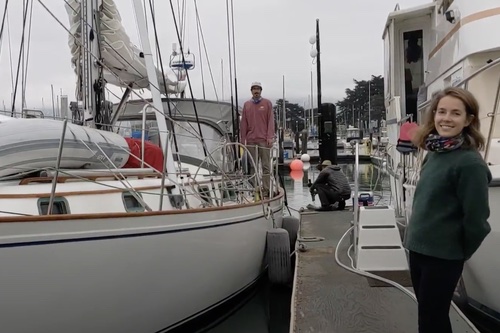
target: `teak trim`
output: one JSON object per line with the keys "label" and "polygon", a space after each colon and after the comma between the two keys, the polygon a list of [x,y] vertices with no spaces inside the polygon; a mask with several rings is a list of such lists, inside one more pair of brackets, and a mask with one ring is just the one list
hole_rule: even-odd
{"label": "teak trim", "polygon": [[71,214],[59,215],[44,215],[22,216],[4,216],[0,217],[0,223],[36,222],[64,221],[73,220],[109,219],[114,218],[143,217],[156,216],[173,215],[195,213],[202,213],[236,209],[247,207],[251,207],[259,205],[267,205],[282,199],[284,195],[284,190],[281,188],[279,194],[273,198],[257,202],[245,204],[232,205],[216,207],[199,208],[195,208],[180,210],[158,211],[132,212],[108,213]]}
{"label": "teak trim", "polygon": [[[126,192],[135,191],[139,192],[148,190],[161,189],[161,186],[156,185],[153,186],[136,187],[132,189],[126,188],[117,188],[102,190],[79,191],[63,192],[56,192],[55,195],[57,197],[66,197],[82,195],[96,195],[105,194]],[[36,198],[40,198],[49,197],[51,193],[20,193],[16,194],[0,194],[0,199],[17,199]],[[173,188],[175,185],[165,185],[165,188]]]}
{"label": "teak trim", "polygon": [[[133,189],[125,188],[115,188],[103,190],[76,191],[56,192],[54,196],[64,197],[82,195],[89,195],[108,194],[113,193],[128,192],[132,190],[139,191],[137,192],[148,190],[161,189],[161,185],[156,185],[154,186],[134,187]],[[0,199],[14,199],[37,198],[48,197],[51,193],[17,193],[15,194],[0,194]],[[201,181],[189,183],[185,183],[182,185],[187,186],[192,185],[192,186],[208,184],[212,182],[220,182],[218,181],[205,180]],[[176,185],[169,184],[164,186],[164,188],[169,189],[175,188]],[[44,181],[40,179],[42,177],[37,177],[37,181],[46,183],[49,181]],[[60,182],[58,178],[58,183],[63,183],[66,181],[61,181]],[[52,181],[53,178],[47,177]]]}
{"label": "teak trim", "polygon": [[[113,175],[107,175],[85,176],[80,177],[76,176],[61,176],[57,177],[57,183],[65,183],[69,180],[84,181],[88,180],[91,181],[95,181],[98,179],[124,180],[130,177],[137,177],[138,179],[151,178],[159,178],[162,176],[158,174],[150,173],[152,174],[139,174],[121,175],[117,174]],[[25,178],[20,181],[18,185],[27,185],[31,183],[51,183],[55,177],[28,177],[30,178]]]}

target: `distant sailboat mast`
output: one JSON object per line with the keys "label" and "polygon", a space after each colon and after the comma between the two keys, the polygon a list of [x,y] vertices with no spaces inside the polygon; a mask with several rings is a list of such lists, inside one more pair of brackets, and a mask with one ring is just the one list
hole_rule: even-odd
{"label": "distant sailboat mast", "polygon": [[285,77],[283,74],[283,91],[282,108],[282,121],[283,123],[282,126],[284,132],[286,129],[286,110],[285,93]]}
{"label": "distant sailboat mast", "polygon": [[311,69],[310,76],[310,87],[311,91],[310,100],[310,132],[312,132],[314,127],[314,121],[313,102],[314,98],[313,91],[313,72]]}

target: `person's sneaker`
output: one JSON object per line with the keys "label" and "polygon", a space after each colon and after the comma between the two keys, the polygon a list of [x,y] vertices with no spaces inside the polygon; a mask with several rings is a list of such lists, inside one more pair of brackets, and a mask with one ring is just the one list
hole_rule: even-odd
{"label": "person's sneaker", "polygon": [[327,206],[322,206],[318,208],[314,209],[317,211],[331,211],[333,210],[331,205]]}

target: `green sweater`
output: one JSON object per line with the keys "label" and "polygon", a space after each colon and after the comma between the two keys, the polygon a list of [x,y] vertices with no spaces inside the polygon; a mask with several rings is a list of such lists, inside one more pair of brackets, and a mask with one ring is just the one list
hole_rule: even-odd
{"label": "green sweater", "polygon": [[415,191],[411,216],[404,244],[407,249],[414,252],[443,259],[456,260],[468,260],[479,247],[491,229],[487,220],[490,214],[488,196],[488,185],[492,177],[487,165],[478,153],[472,150],[458,149],[452,151],[439,153],[429,152],[424,161],[419,181]]}

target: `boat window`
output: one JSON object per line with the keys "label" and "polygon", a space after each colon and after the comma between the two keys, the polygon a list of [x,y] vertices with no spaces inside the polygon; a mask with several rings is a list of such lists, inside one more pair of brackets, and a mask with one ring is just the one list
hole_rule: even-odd
{"label": "boat window", "polygon": [[[196,159],[205,160],[205,153],[200,139],[198,124],[194,122],[186,121],[176,121],[174,128],[176,136],[178,148],[180,155],[188,156]],[[224,138],[216,129],[209,125],[200,122],[201,131],[207,148],[207,154],[211,153],[215,163],[222,165],[223,160],[221,143]],[[125,120],[116,122],[119,129],[118,133],[125,137],[142,138],[142,120]],[[159,145],[159,134],[156,120],[149,120],[146,122],[145,139]],[[225,157],[227,162],[228,156]]]}
{"label": "boat window", "polygon": [[227,190],[228,189],[223,188],[223,186],[224,185],[220,184],[218,186],[221,193],[221,196],[223,201],[227,201],[229,198],[229,194]]}
{"label": "boat window", "polygon": [[[123,192],[122,197],[126,211],[129,212],[141,212],[145,211],[145,208],[133,194],[129,192]],[[134,194],[142,198],[142,197],[139,192]]]}
{"label": "boat window", "polygon": [[423,30],[416,30],[403,33],[404,45],[404,59],[405,97],[406,115],[411,115],[413,120],[417,121],[417,104],[419,88],[424,84],[424,63],[422,46],[423,44]]}
{"label": "boat window", "polygon": [[[53,201],[51,215],[54,215],[69,214],[69,206],[65,198],[61,197],[55,197]],[[49,206],[50,198],[40,198],[38,201],[38,206],[39,214],[42,215],[48,215],[48,210]]]}
{"label": "boat window", "polygon": [[210,190],[208,186],[201,186],[198,188],[199,194],[200,192],[200,197],[206,202],[210,204],[212,203],[211,197],[210,194]]}
{"label": "boat window", "polygon": [[[183,121],[184,122],[178,122],[173,126],[177,137],[179,148],[179,152],[183,155],[190,156],[204,160],[205,158],[205,153],[200,138],[198,126],[196,123]],[[223,161],[222,154],[222,149],[216,149],[221,147],[221,143],[224,139],[219,132],[209,125],[201,123],[200,125],[204,140],[207,150],[207,154],[211,154],[217,164],[221,166]]]}
{"label": "boat window", "polygon": [[349,140],[361,138],[363,137],[362,131],[357,128],[351,127],[349,127],[346,131],[346,139]]}
{"label": "boat window", "polygon": [[233,184],[229,183],[226,183],[226,186],[230,199],[235,200],[236,198],[236,192],[234,187]]}
{"label": "boat window", "polygon": [[[133,138],[142,139],[142,120],[127,120],[123,121],[117,121],[118,132],[121,136],[129,138]],[[147,120],[145,126],[145,139],[159,145],[158,129],[156,120]]]}
{"label": "boat window", "polygon": [[223,186],[224,185],[220,184],[218,185],[219,189],[221,192],[221,196],[223,201],[234,200],[236,197],[236,195],[234,187],[231,183],[226,183],[224,189]]}

